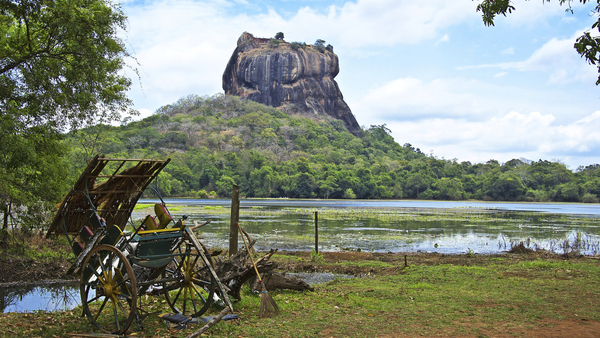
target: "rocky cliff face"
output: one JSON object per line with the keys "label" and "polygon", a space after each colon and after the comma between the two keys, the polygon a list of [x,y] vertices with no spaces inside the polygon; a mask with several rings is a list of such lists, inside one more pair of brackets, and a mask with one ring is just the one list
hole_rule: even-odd
{"label": "rocky cliff face", "polygon": [[272,42],[268,39],[255,38],[251,33],[243,33],[238,40],[237,47],[230,59],[223,75],[223,87],[225,94],[236,95],[273,107],[281,107],[292,104],[303,113],[322,115],[327,115],[342,121],[348,131],[356,135],[360,133],[361,129],[347,104],[344,102],[342,94],[334,78],[339,72],[339,63],[337,55],[327,49],[322,52],[313,46],[307,46],[293,45],[283,41]]}

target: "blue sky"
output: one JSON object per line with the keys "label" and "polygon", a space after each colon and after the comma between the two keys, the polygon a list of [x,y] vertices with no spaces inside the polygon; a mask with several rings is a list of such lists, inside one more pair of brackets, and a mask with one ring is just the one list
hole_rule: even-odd
{"label": "blue sky", "polygon": [[146,117],[157,109],[189,94],[212,95],[223,92],[221,78],[239,36],[246,30],[258,37],[272,37],[279,31],[284,32],[286,40],[313,43],[319,38],[332,45],[340,60],[340,73],[335,79],[360,125],[365,126],[386,124],[399,144],[408,143],[435,157],[475,163],[495,159],[502,163],[514,158],[561,161],[571,169],[600,162],[600,87],[596,87],[597,69],[583,61],[573,48],[574,40],[594,22],[589,5],[573,4],[573,15],[555,2],[514,0],[516,11],[507,17],[497,18],[495,27],[485,27],[476,8],[478,0],[415,0],[295,1],[206,0],[202,1],[160,0],[126,1],[121,4],[129,20],[129,30],[123,36],[138,62],[139,78],[131,73],[134,82],[130,94],[136,108]]}

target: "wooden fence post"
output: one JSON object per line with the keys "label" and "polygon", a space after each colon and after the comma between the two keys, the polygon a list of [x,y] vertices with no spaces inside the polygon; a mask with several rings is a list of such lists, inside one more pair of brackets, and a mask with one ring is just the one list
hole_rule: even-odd
{"label": "wooden fence post", "polygon": [[318,253],[318,211],[315,211],[315,252]]}
{"label": "wooden fence post", "polygon": [[229,256],[235,255],[238,250],[238,234],[239,210],[239,186],[233,185],[232,195],[231,210],[230,228],[229,241]]}

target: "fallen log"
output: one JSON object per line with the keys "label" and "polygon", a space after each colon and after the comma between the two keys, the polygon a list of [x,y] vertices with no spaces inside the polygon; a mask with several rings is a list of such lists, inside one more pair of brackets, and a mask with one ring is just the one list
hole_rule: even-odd
{"label": "fallen log", "polygon": [[[283,273],[272,272],[261,275],[266,288],[269,291],[280,289],[286,289],[302,291],[308,290],[313,291],[315,289],[305,282],[293,276],[288,276]],[[260,290],[259,282],[256,278],[250,281],[250,285],[252,289],[256,290]]]}
{"label": "fallen log", "polygon": [[[214,262],[216,267],[215,271],[221,282],[229,288],[227,292],[229,296],[237,299],[241,299],[241,287],[251,279],[256,277],[256,273],[250,261],[250,257],[247,250],[242,250],[227,259],[223,255],[214,257]],[[314,289],[307,284],[293,277],[274,272],[277,267],[277,263],[270,260],[271,256],[278,251],[272,248],[269,252],[256,261],[256,266],[259,272],[264,279],[267,290],[284,289],[300,290],[301,291],[307,290],[314,291]],[[251,252],[256,240],[251,240],[249,246]]]}

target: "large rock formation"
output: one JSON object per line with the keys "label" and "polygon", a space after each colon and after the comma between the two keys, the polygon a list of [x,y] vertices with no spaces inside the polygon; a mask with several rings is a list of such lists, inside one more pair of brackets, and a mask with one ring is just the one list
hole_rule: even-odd
{"label": "large rock formation", "polygon": [[279,40],[275,40],[256,38],[250,33],[243,33],[237,41],[237,47],[230,59],[223,75],[223,87],[225,94],[236,95],[273,107],[282,107],[292,104],[303,113],[322,115],[327,115],[342,121],[348,131],[356,135],[360,133],[361,129],[347,104],[344,102],[342,94],[334,78],[339,72],[339,64],[338,57],[330,50],[308,45],[292,44]]}

